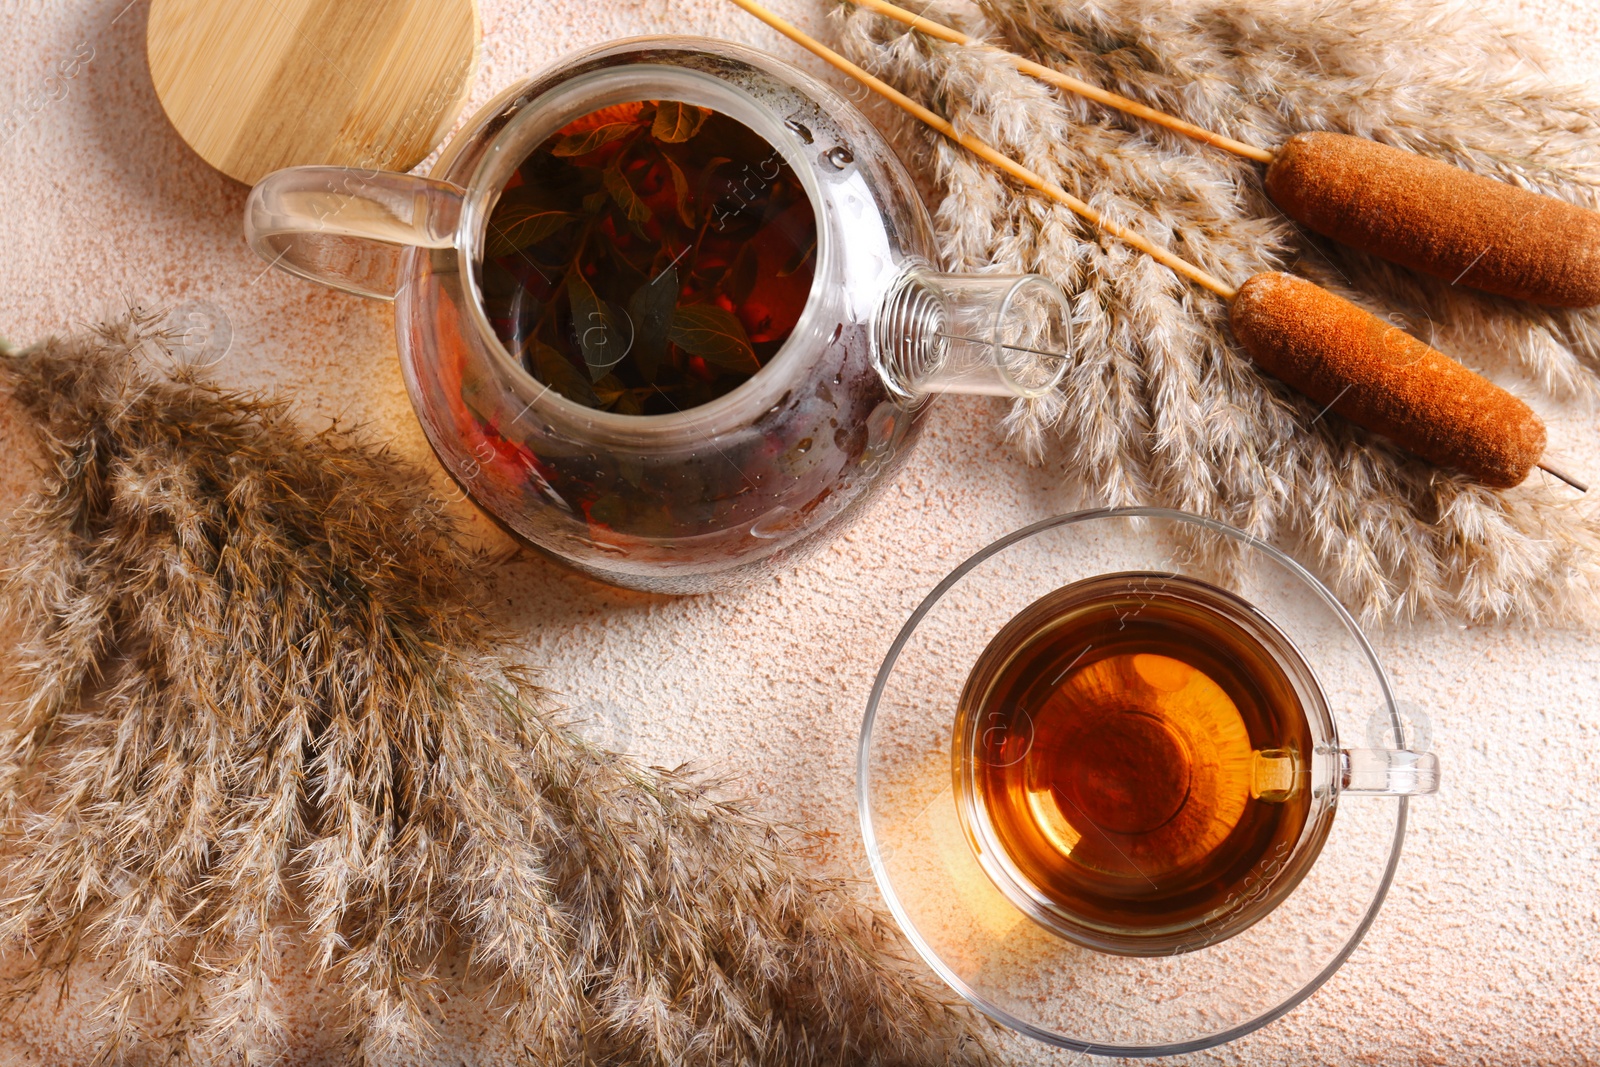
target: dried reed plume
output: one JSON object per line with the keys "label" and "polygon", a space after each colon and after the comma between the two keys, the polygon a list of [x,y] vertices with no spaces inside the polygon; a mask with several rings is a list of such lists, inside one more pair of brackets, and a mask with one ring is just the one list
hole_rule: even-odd
{"label": "dried reed plume", "polygon": [[[1226,305],[1114,240],[1102,240],[1062,208],[1018,189],[966,152],[923,134],[898,141],[917,144],[944,192],[937,216],[951,269],[1040,270],[1073,294],[1079,359],[1058,396],[1016,409],[1009,424],[1035,456],[1057,435],[1088,488],[1106,503],[1161,503],[1210,515],[1298,549],[1367,620],[1448,614],[1474,619],[1575,615],[1592,606],[1600,544],[1587,509],[1537,475],[1523,488],[1501,494],[1427,467],[1259,374],[1230,338]],[[1440,0],[1261,0],[1173,4],[1166,0],[982,0],[911,5],[937,21],[1228,136],[1269,149],[1302,129],[1365,135],[1592,207],[1600,205],[1600,109],[1543,76],[1530,44]],[[1546,310],[1457,289],[1299,232],[1265,197],[1260,167],[1046,87],[990,51],[942,44],[850,7],[843,20],[843,49],[862,65],[1103,212],[1235,284],[1260,270],[1291,269],[1409,327],[1423,339],[1488,371],[1519,373],[1556,397],[1600,396],[1600,310]]]}
{"label": "dried reed plume", "polygon": [[167,346],[148,314],[0,359],[0,376],[35,421],[49,460],[42,487],[9,521],[3,606],[27,636],[13,667],[22,695],[0,733],[0,930],[25,949],[27,972],[8,992],[23,997],[86,959],[109,968],[105,1054],[203,1063],[268,1061],[283,1048],[272,987],[291,939],[308,950],[341,1002],[353,1062],[403,1062],[427,1034],[453,959],[467,959],[528,1062],[547,1064],[930,1064],[988,1059],[977,1024],[899,964],[895,934],[841,885],[810,873],[786,837],[690,774],[650,769],[585,745],[561,724],[544,692],[498,657],[495,630],[470,597],[477,561],[421,498],[418,473],[343,432],[303,433],[282,401],[233,394],[182,371],[156,376],[134,358]]}

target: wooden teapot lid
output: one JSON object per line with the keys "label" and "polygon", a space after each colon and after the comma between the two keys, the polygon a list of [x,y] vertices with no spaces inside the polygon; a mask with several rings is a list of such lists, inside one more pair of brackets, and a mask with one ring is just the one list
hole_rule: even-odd
{"label": "wooden teapot lid", "polygon": [[156,92],[170,120],[187,143],[215,168],[249,185],[281,167],[312,164],[406,171],[421,163],[449,130],[470,89],[476,68],[481,25],[475,0],[151,0],[146,50]]}

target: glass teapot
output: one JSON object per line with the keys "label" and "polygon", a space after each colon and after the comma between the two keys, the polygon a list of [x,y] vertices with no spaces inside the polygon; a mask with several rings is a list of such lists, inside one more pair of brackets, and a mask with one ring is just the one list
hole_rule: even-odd
{"label": "glass teapot", "polygon": [[[568,58],[493,99],[447,147],[429,177],[329,167],[295,167],[273,173],[254,187],[246,208],[246,236],[257,253],[278,267],[347,292],[395,301],[399,351],[410,397],[432,448],[460,487],[512,533],[583,572],[616,585],[669,593],[701,592],[761,574],[837,531],[905,460],[934,394],[948,391],[1037,398],[1053,388],[1065,372],[1070,330],[1066,297],[1038,275],[940,274],[930,217],[906,171],[877,130],[839,93],[787,64],[745,47],[704,39],[653,36],[613,42]],[[482,273],[487,220],[515,171],[534,149],[582,115],[638,101],[676,101],[728,115],[766,140],[795,174],[811,202],[817,228],[811,289],[794,327],[776,354],[746,382],[708,402],[667,414],[620,414],[582,405],[550,388],[513,357],[485,314]]]}

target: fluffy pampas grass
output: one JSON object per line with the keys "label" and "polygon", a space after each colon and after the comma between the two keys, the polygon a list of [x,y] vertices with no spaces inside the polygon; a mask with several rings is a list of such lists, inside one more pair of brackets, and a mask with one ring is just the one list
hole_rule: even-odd
{"label": "fluffy pampas grass", "polygon": [[[1470,619],[1550,617],[1582,613],[1592,602],[1599,549],[1592,515],[1539,472],[1517,491],[1494,492],[1416,461],[1259,374],[1231,340],[1226,305],[1114,240],[1103,240],[1063,209],[1017,188],[958,147],[921,136],[921,152],[943,191],[937,215],[951,269],[1039,270],[1075,296],[1076,362],[1058,397],[1016,409],[1009,423],[1033,453],[1060,445],[1087,487],[1106,504],[1160,503],[1210,515],[1298,549],[1367,620],[1448,614]],[[1270,148],[1301,130],[1332,130],[1370,137],[1589,206],[1600,206],[1600,108],[1551,83],[1527,41],[1487,24],[1448,0],[1248,0],[1244,2],[1145,0],[939,0],[913,9],[1003,47],[1248,143]],[[944,45],[845,4],[842,47],[861,64],[1118,221],[1134,227],[1235,285],[1261,270],[1290,269],[1355,300],[1489,374],[1514,375],[1556,397],[1593,399],[1600,391],[1600,311],[1537,308],[1453,288],[1300,232],[1265,198],[1259,166],[1062,94],[1020,73],[990,50]]]}
{"label": "fluffy pampas grass", "polygon": [[691,774],[650,769],[587,745],[561,724],[544,692],[500,658],[494,629],[473,604],[474,577],[484,569],[419,492],[419,474],[339,431],[307,436],[280,402],[232,394],[185,373],[153,374],[136,356],[166,347],[146,315],[0,359],[0,378],[35,423],[47,457],[42,486],[11,518],[4,542],[3,607],[26,638],[11,665],[17,700],[0,728],[0,927],[22,969],[6,992],[22,998],[92,960],[110,976],[101,1028],[108,1060],[269,1063],[283,1049],[274,988],[291,938],[329,981],[354,1063],[409,1062],[451,989],[449,961],[465,959],[527,1062],[545,1064],[931,1064],[984,1062],[980,1030],[926,981],[901,968],[894,932],[841,885],[812,873],[790,839]]}

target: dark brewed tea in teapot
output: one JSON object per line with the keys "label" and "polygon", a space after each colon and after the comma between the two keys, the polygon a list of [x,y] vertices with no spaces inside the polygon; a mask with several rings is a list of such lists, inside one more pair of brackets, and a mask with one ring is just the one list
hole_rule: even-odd
{"label": "dark brewed tea in teapot", "polygon": [[743,123],[712,109],[676,100],[645,100],[612,105],[570,121],[536,148],[514,173],[490,216],[481,283],[486,314],[500,339],[531,374],[574,403],[626,415],[667,415],[704,404],[736,388],[768,363],[790,337],[810,294],[818,242],[813,208],[804,187],[778,150]]}
{"label": "dark brewed tea in teapot", "polygon": [[845,99],[807,74],[744,47],[702,39],[644,38],[595,47],[506,90],[462,129],[428,177],[310,167],[278,172],[255,187],[246,214],[250,243],[273,264],[349,291],[394,299],[405,382],[429,443],[462,490],[518,536],[587,573],[624,586],[685,594],[749,580],[820,544],[852,517],[903,461],[937,392],[1042,398],[1065,373],[1070,349],[1069,306],[1059,287],[1037,276],[940,274],[931,221],[912,181],[880,133]]}

